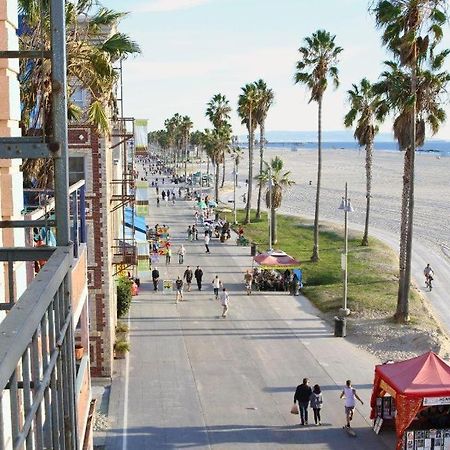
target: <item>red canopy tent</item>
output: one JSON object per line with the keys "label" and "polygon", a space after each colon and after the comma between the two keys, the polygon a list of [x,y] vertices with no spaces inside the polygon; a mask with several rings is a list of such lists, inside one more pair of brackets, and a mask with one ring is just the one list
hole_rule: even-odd
{"label": "red canopy tent", "polygon": [[442,397],[449,397],[448,404],[450,404],[450,366],[432,351],[425,354],[408,360],[390,364],[377,365],[375,369],[375,377],[371,400],[371,418],[376,419],[376,399],[388,394],[395,398],[397,412],[396,421],[397,449],[401,449],[403,434],[420,410],[427,408],[429,404],[433,404],[433,400]]}
{"label": "red canopy tent", "polygon": [[276,268],[274,269],[291,268],[300,267],[300,262],[294,258],[284,252],[280,251],[271,251],[273,252],[268,252],[257,255],[254,257],[254,261],[260,265],[266,268]]}

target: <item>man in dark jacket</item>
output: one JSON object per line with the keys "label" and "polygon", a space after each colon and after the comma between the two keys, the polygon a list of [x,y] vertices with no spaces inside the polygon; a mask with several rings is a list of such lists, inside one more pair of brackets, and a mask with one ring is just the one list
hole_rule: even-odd
{"label": "man in dark jacket", "polygon": [[195,276],[199,292],[201,290],[202,286],[202,282],[203,272],[202,270],[198,265],[194,273],[194,277]]}
{"label": "man in dark jacket", "polygon": [[312,389],[309,385],[309,382],[308,378],[304,378],[301,385],[297,386],[296,391],[294,397],[294,403],[298,402],[301,422],[301,425],[308,425],[308,408],[310,397],[312,393]]}
{"label": "man in dark jacket", "polygon": [[158,270],[156,266],[152,271],[152,278],[154,289],[154,291],[157,291],[158,289],[158,282],[160,275]]}
{"label": "man in dark jacket", "polygon": [[188,265],[184,273],[183,278],[186,282],[187,286],[187,291],[190,292],[191,288],[192,279],[193,277],[193,273],[189,266]]}

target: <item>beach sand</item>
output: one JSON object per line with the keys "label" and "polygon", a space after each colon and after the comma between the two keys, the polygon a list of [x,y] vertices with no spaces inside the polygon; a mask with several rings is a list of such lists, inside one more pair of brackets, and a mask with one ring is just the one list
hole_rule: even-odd
{"label": "beach sand", "polygon": [[[415,202],[414,217],[414,240],[419,240],[423,245],[432,247],[434,251],[447,258],[450,254],[450,158],[446,157],[439,158],[435,155],[417,153],[416,160]],[[363,228],[365,218],[366,198],[365,152],[352,150],[323,150],[322,179],[320,205],[320,219],[339,223],[343,223],[343,212],[337,209],[344,194],[345,182],[348,182],[349,197],[355,211],[349,215],[349,227]],[[379,230],[387,230],[399,238],[399,231],[403,166],[403,152],[375,151],[373,159],[373,175],[370,226]],[[277,155],[283,159],[285,168],[291,171],[291,177],[297,183],[286,192],[280,212],[310,217],[314,217],[317,174],[317,151],[300,149],[294,152],[286,149],[267,149],[264,157],[268,161]],[[245,174],[248,163],[246,159],[240,166],[240,173]],[[259,152],[255,152],[255,161],[254,172],[258,171],[258,162]],[[256,195],[252,203],[256,204]]]}

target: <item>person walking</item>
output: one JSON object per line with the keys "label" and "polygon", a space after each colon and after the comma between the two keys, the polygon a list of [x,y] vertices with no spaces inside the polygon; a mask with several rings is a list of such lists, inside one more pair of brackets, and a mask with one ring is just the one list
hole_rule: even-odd
{"label": "person walking", "polygon": [[224,318],[228,315],[227,314],[229,307],[229,295],[225,288],[223,288],[220,298],[221,304],[223,309],[222,312],[222,318]]}
{"label": "person walking", "polygon": [[204,242],[206,250],[206,253],[210,253],[209,245],[210,239],[210,238],[209,234],[205,234],[204,238]]}
{"label": "person walking", "polygon": [[189,241],[192,241],[192,228],[189,224],[187,231],[187,237]]}
{"label": "person walking", "polygon": [[187,291],[190,292],[191,288],[192,279],[193,277],[193,273],[189,266],[188,265],[184,273],[183,278],[186,282],[187,286]]}
{"label": "person walking", "polygon": [[195,276],[199,292],[202,288],[202,282],[203,272],[202,270],[198,265],[194,273],[194,277]]}
{"label": "person walking", "polygon": [[166,265],[169,265],[171,261],[172,251],[171,247],[167,247],[166,252]]}
{"label": "person walking", "polygon": [[212,282],[214,295],[215,295],[215,299],[217,300],[219,295],[219,289],[223,286],[221,281],[218,276],[219,275],[216,275]]}
{"label": "person walking", "polygon": [[152,269],[152,278],[154,289],[154,291],[157,291],[158,289],[158,283],[160,275],[157,267],[154,267],[153,271]]}
{"label": "person walking", "polygon": [[298,402],[300,415],[301,425],[308,425],[308,408],[312,391],[311,387],[309,386],[309,382],[308,378],[304,378],[301,384],[297,386],[294,396],[294,403]]}
{"label": "person walking", "polygon": [[253,274],[249,271],[251,270],[247,270],[244,276],[244,279],[246,291],[247,295],[250,295],[252,291]]}
{"label": "person walking", "polygon": [[319,426],[321,425],[321,417],[320,413],[323,403],[323,399],[321,389],[320,387],[317,383],[313,388],[312,393],[310,397],[310,405],[313,410],[315,424]]}
{"label": "person walking", "polygon": [[178,253],[178,256],[179,264],[183,264],[185,255],[186,254],[186,250],[183,244],[181,244],[181,245],[177,253]]}
{"label": "person walking", "polygon": [[351,380],[347,380],[345,385],[341,393],[340,398],[345,398],[345,406],[346,424],[346,428],[350,428],[350,423],[353,417],[354,410],[356,403],[355,399],[358,399],[363,406],[363,402],[357,394],[356,389],[352,388]]}
{"label": "person walking", "polygon": [[183,301],[183,282],[179,276],[178,275],[176,282],[175,281],[176,291],[176,303],[178,303],[178,301]]}
{"label": "person walking", "polygon": [[156,200],[157,205],[158,209],[160,206],[160,200],[159,195]]}

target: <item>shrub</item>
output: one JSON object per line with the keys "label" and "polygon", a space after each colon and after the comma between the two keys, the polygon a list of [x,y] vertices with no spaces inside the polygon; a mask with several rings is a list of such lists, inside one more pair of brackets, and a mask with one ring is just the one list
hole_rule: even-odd
{"label": "shrub", "polygon": [[129,327],[123,322],[118,321],[116,327],[116,333],[126,333],[129,331]]}
{"label": "shrub", "polygon": [[132,296],[131,290],[132,286],[132,282],[127,276],[123,276],[118,278],[117,283],[117,316],[122,317],[127,315],[130,307]]}
{"label": "shrub", "polygon": [[114,348],[116,352],[121,353],[128,352],[130,349],[130,345],[128,341],[124,340],[117,340],[114,345]]}

